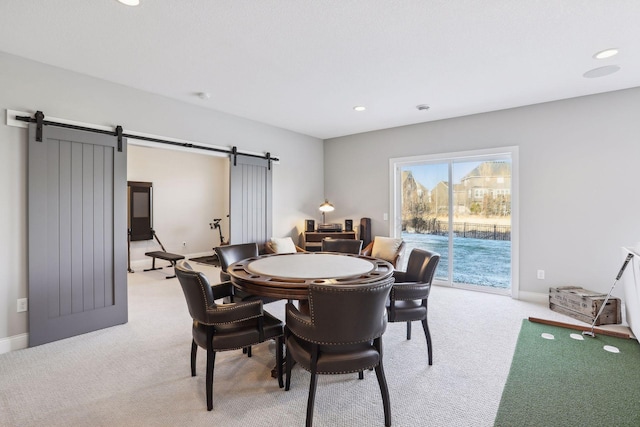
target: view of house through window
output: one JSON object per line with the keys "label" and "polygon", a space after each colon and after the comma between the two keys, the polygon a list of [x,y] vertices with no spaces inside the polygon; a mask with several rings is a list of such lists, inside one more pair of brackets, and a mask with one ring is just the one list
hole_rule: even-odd
{"label": "view of house through window", "polygon": [[[510,154],[495,155],[406,162],[396,164],[397,181],[400,186],[396,195],[397,214],[396,223],[405,242],[407,255],[414,248],[421,248],[440,253],[441,257],[435,278],[452,286],[479,287],[495,292],[510,293],[512,283],[512,163]],[[403,270],[409,256],[405,257]]]}

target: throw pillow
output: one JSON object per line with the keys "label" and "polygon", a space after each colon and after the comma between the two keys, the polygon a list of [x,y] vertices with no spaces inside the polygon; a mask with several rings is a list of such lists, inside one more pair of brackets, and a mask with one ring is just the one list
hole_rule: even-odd
{"label": "throw pillow", "polygon": [[375,236],[371,254],[373,257],[382,259],[389,262],[393,262],[396,256],[398,249],[402,242],[402,238],[394,238]]}
{"label": "throw pillow", "polygon": [[281,254],[285,254],[296,253],[296,249],[295,245],[290,237],[279,238],[271,237],[271,243],[275,253]]}

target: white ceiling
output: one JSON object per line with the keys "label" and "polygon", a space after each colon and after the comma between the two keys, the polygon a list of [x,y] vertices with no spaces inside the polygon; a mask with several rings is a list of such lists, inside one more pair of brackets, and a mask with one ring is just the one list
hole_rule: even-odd
{"label": "white ceiling", "polygon": [[[356,133],[640,86],[640,0],[277,0],[142,0],[139,7],[126,7],[114,0],[1,0],[0,5],[0,50],[55,66],[324,139]],[[590,69],[613,64],[622,67],[617,73],[597,78],[582,77]],[[593,59],[594,53],[613,46],[621,50],[617,56],[603,60]],[[210,99],[199,99],[197,92],[210,92]],[[417,104],[429,104],[429,111],[417,111]],[[352,110],[356,104],[368,107],[363,113]]]}

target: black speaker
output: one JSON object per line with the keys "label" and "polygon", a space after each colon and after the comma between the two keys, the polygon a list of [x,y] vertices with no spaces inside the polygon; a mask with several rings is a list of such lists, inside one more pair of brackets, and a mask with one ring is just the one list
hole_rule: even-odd
{"label": "black speaker", "polygon": [[371,241],[371,218],[361,218],[360,224],[359,235],[359,239],[363,241],[363,248],[367,246]]}
{"label": "black speaker", "polygon": [[345,222],[345,230],[346,232],[350,232],[353,231],[353,220],[349,219],[346,219]]}
{"label": "black speaker", "polygon": [[315,230],[315,221],[312,219],[306,219],[305,222],[305,231],[308,232],[314,232]]}

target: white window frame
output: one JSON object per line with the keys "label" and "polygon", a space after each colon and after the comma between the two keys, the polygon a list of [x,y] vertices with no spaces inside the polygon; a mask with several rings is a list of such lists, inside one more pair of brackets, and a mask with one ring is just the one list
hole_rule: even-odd
{"label": "white window frame", "polygon": [[[491,158],[503,155],[510,155],[512,172],[511,183],[511,282],[510,296],[515,299],[519,299],[519,165],[518,146],[513,146],[502,147],[456,152],[443,153],[394,158],[389,158],[390,198],[389,235],[393,237],[400,237],[402,220],[401,215],[401,171],[403,167],[419,164],[455,161],[478,161],[484,157]],[[453,222],[453,215],[449,214],[449,221]],[[449,183],[453,178],[449,176]],[[451,193],[449,200],[453,200]],[[478,286],[472,288],[478,290]],[[450,277],[450,282],[454,279]]]}

